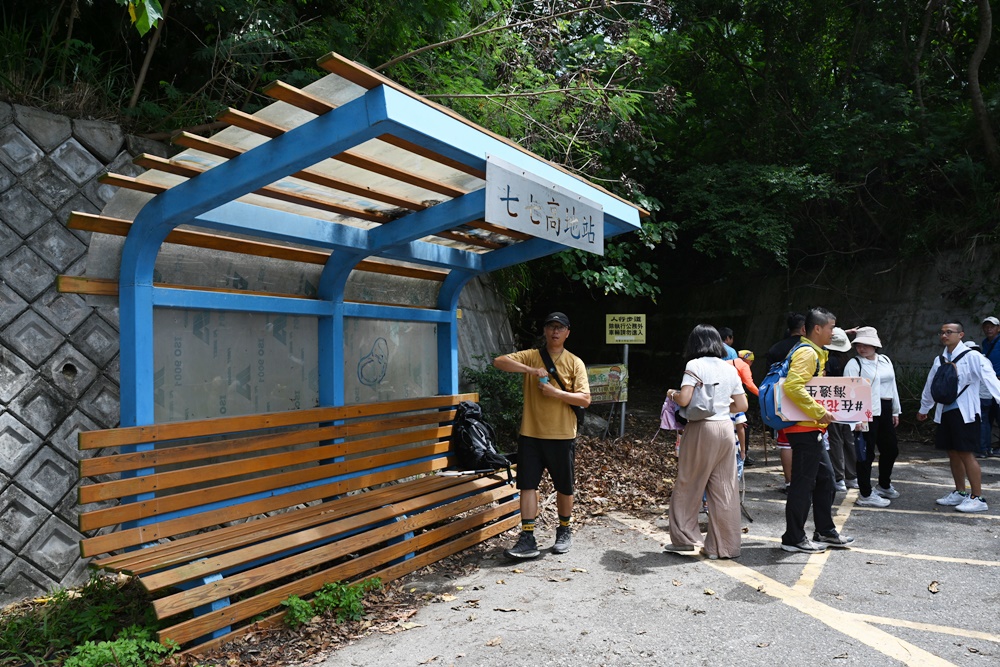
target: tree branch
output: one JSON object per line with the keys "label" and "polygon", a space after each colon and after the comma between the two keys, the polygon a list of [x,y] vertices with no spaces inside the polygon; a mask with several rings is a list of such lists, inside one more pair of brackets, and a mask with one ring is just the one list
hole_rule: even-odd
{"label": "tree branch", "polygon": [[612,1],[548,15],[512,24],[507,24],[484,30],[470,32],[454,38],[440,42],[423,46],[408,53],[401,55],[373,68],[376,71],[381,71],[401,62],[427,51],[498,31],[521,27],[570,15],[577,14],[597,9],[605,9],[613,7],[632,5],[647,6],[646,2],[616,2]]}

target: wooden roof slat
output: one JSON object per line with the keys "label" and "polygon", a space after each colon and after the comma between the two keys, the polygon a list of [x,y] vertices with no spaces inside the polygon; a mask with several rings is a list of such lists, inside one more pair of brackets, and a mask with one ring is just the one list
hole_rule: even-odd
{"label": "wooden roof slat", "polygon": [[336,108],[333,104],[319,98],[277,79],[263,88],[262,92],[271,97],[317,115],[322,115]]}
{"label": "wooden roof slat", "polygon": [[[372,211],[365,211],[348,207],[319,196],[293,193],[271,185],[256,190],[254,194],[290,203],[372,222],[381,223],[389,222],[392,218],[385,214]],[[147,154],[141,154],[132,160],[137,165],[147,168],[189,178],[194,178],[208,170],[197,166],[183,164]]]}
{"label": "wooden roof slat", "polygon": [[[426,204],[369,188],[365,186],[338,180],[316,171],[307,169],[291,174],[292,177],[332,189],[360,196],[408,210],[417,211],[427,208]],[[185,132],[180,132],[172,138],[172,143],[229,159],[242,154],[244,150],[226,144]]]}
{"label": "wooden roof slat", "polygon": [[478,237],[465,233],[454,231],[445,231],[437,234],[437,236],[477,247],[493,250],[505,247],[505,245],[491,240]]}
{"label": "wooden roof slat", "polygon": [[[332,159],[418,187],[453,198],[464,195],[467,191],[421,177],[393,166],[350,151],[331,156]],[[273,138],[281,135],[287,130],[278,125],[265,121],[234,109],[229,109],[218,116],[218,119],[249,131]]]}
{"label": "wooden roof slat", "polygon": [[156,184],[140,181],[135,178],[109,172],[99,177],[98,181],[103,184],[156,195],[166,191],[168,187]]}
{"label": "wooden roof slat", "polygon": [[[316,251],[193,231],[175,230],[166,237],[166,242],[184,245],[320,265],[325,265],[331,255],[330,251]],[[78,212],[73,212],[68,223],[68,228],[122,236],[126,236],[132,223],[126,220]],[[445,280],[448,272],[389,264],[367,260],[363,260],[356,265],[355,270],[429,280],[440,282]]]}

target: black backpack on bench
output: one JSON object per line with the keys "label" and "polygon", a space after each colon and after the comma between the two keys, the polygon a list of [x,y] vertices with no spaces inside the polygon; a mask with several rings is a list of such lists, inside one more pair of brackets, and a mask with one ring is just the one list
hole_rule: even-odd
{"label": "black backpack on bench", "polygon": [[473,401],[462,401],[457,408],[456,418],[452,428],[452,447],[461,471],[490,472],[501,469],[507,469],[508,479],[512,479],[511,470],[511,461],[497,451],[495,445],[496,438],[494,428],[484,421],[481,406]]}

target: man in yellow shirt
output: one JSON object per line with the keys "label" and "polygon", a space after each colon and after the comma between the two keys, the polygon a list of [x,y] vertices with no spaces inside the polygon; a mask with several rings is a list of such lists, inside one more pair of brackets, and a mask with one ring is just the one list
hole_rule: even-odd
{"label": "man in yellow shirt", "polygon": [[[824,441],[824,434],[833,417],[812,398],[804,386],[813,376],[824,375],[828,354],[824,346],[830,344],[836,320],[832,313],[822,308],[813,308],[807,315],[805,321],[806,334],[791,352],[791,361],[783,389],[786,398],[802,410],[812,420],[799,422],[785,430],[792,452],[791,481],[787,494],[786,509],[786,530],[782,537],[781,549],[792,552],[819,553],[830,547],[844,548],[853,542],[855,538],[839,535],[832,519],[832,506],[835,493],[835,482],[833,469]],[[815,528],[812,540],[807,539],[805,527],[811,505]]]}
{"label": "man in yellow shirt", "polygon": [[571,406],[589,407],[591,399],[586,369],[581,359],[566,350],[564,346],[570,332],[570,321],[564,313],[554,311],[544,321],[545,348],[552,363],[548,368],[539,349],[528,349],[497,357],[492,364],[502,371],[524,374],[524,404],[517,456],[517,487],[520,491],[521,534],[515,546],[504,552],[508,557],[518,559],[534,558],[540,555],[534,534],[535,522],[538,512],[537,490],[543,471],[547,469],[555,487],[559,520],[553,553],[566,553],[571,545],[570,521],[573,507],[575,442],[577,418]]}

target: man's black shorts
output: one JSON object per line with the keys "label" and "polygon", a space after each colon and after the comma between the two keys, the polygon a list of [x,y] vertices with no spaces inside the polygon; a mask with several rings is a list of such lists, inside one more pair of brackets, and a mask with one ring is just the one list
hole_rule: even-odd
{"label": "man's black shorts", "polygon": [[518,442],[517,471],[517,488],[521,490],[533,490],[538,488],[543,470],[548,470],[556,491],[565,495],[574,495],[574,473],[575,439],[561,440],[542,439],[521,435]]}
{"label": "man's black shorts", "polygon": [[978,452],[980,448],[980,439],[981,419],[978,415],[974,423],[965,423],[960,410],[956,408],[943,412],[935,434],[935,448],[941,450],[951,450],[963,452]]}

